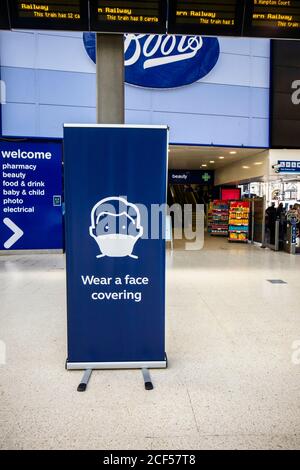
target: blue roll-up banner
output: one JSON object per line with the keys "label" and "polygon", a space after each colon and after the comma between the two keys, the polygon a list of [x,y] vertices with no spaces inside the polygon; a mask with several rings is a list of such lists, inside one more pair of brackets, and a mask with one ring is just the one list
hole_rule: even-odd
{"label": "blue roll-up banner", "polygon": [[167,169],[167,150],[168,131],[166,126],[66,125],[64,130],[65,195],[66,211],[67,299],[68,333],[68,348],[67,369],[166,367],[165,342],[165,237],[163,220],[165,208],[160,212],[160,231],[153,227],[157,221],[150,210],[166,204]]}
{"label": "blue roll-up banner", "polygon": [[28,139],[18,141],[0,141],[0,165],[1,169],[0,180],[1,191],[0,208],[1,215],[0,246],[0,251],[23,250],[63,250],[62,181],[62,142],[40,141],[35,141]]}

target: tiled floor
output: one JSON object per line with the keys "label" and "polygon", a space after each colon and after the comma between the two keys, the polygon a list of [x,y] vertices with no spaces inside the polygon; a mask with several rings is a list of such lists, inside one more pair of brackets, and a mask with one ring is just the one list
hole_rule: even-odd
{"label": "tiled floor", "polygon": [[[6,365],[0,365],[0,448],[7,449],[66,448],[141,449],[300,448],[300,366],[292,362],[293,344],[300,349],[300,257],[273,252],[248,245],[232,245],[221,239],[208,239],[202,252],[176,250],[168,253],[167,302],[167,346],[169,369],[151,371],[155,389],[149,392],[144,391],[141,372],[137,371],[94,371],[87,393],[75,392],[82,372],[64,370],[66,352],[65,273],[63,255],[8,256],[0,258],[0,340],[6,344],[7,354]],[[266,279],[282,279],[288,284],[270,284]],[[300,352],[294,356],[300,359]]]}

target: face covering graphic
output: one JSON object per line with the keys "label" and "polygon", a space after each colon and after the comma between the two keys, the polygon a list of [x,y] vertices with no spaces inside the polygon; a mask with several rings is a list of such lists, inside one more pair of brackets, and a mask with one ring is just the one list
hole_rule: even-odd
{"label": "face covering graphic", "polygon": [[135,204],[128,202],[125,197],[112,196],[102,199],[93,206],[91,213],[91,224],[89,230],[90,235],[96,242],[100,251],[96,258],[101,258],[106,256],[111,257],[124,257],[128,256],[134,259],[139,258],[133,254],[134,247],[139,238],[143,236],[143,227],[141,224],[141,217],[139,209]]}

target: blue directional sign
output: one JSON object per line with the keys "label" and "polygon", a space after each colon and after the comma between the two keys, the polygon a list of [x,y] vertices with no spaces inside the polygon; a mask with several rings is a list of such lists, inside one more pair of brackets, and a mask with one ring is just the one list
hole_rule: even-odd
{"label": "blue directional sign", "polygon": [[[161,221],[165,219],[167,175],[167,128],[162,126],[129,126],[65,125],[64,137],[67,279],[68,351],[67,369],[157,367],[166,367],[165,348],[165,231]],[[160,206],[162,213],[155,212]]]}
{"label": "blue directional sign", "polygon": [[300,161],[293,161],[279,160],[278,163],[279,167],[278,168],[278,172],[281,173],[300,173]]}
{"label": "blue directional sign", "polygon": [[63,249],[62,224],[62,148],[61,143],[55,142],[13,141],[0,141],[0,165],[1,177],[0,181],[1,189],[0,209],[1,215],[0,250],[40,250]]}

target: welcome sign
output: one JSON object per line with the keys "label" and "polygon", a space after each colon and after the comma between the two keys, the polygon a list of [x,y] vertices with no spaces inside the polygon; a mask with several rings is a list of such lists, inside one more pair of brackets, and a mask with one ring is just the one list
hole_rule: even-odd
{"label": "welcome sign", "polygon": [[62,148],[61,143],[48,141],[24,139],[20,142],[10,141],[0,141],[0,185],[1,189],[0,208],[1,215],[0,250],[62,250],[63,246],[62,227],[62,184],[61,180],[62,162]]}

